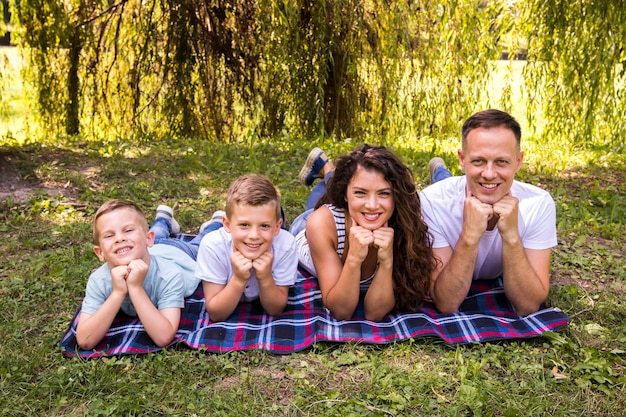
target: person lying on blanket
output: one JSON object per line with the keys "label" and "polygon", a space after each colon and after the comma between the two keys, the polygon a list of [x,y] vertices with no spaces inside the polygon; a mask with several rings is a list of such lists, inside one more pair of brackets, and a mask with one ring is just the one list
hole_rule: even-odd
{"label": "person lying on blanket", "polygon": [[557,244],[555,204],[549,193],[535,186],[519,182],[514,179],[522,164],[524,154],[520,149],[521,128],[517,121],[507,113],[491,109],[479,112],[467,119],[462,128],[462,147],[458,151],[458,159],[465,172],[464,176],[452,177],[441,158],[433,158],[429,164],[433,184],[421,191],[422,212],[433,238],[433,251],[441,261],[433,272],[430,285],[430,296],[441,313],[455,313],[468,293],[472,279],[487,279],[503,277],[504,291],[517,313],[523,316],[537,311],[548,296],[551,248]]}
{"label": "person lying on blanket", "polygon": [[409,168],[393,153],[381,146],[362,145],[350,153],[339,157],[334,165],[318,147],[311,151],[299,175],[301,181],[310,186],[318,178],[323,179],[316,184],[307,203],[307,211],[294,220],[291,231],[297,238],[300,265],[317,277],[324,304],[336,319],[343,320],[352,318],[362,294],[364,298],[365,319],[380,320],[393,310],[399,312],[416,310],[421,303],[428,288],[428,281],[435,262],[430,245],[427,228],[420,214],[420,203],[414,178]]}
{"label": "person lying on blanket", "polygon": [[295,283],[298,263],[295,239],[290,233],[282,228],[280,191],[266,177],[259,175],[247,175],[237,179],[230,185],[226,199],[226,211],[223,217],[223,228],[208,234],[201,241],[197,258],[196,277],[203,281],[203,286],[207,312],[212,322],[227,320],[241,301],[248,302],[258,299],[266,312],[273,316],[283,311],[287,303],[289,287]]}
{"label": "person lying on blanket", "polygon": [[191,252],[169,244],[169,234],[180,229],[173,217],[173,210],[166,206],[158,206],[155,222],[149,230],[145,214],[132,200],[110,200],[99,207],[92,223],[94,247],[94,252],[104,264],[89,276],[76,332],[77,343],[82,349],[89,350],[98,345],[105,336],[120,310],[130,316],[138,317],[153,342],[160,347],[168,345],[173,339],[178,329],[181,311],[184,306],[184,298],[192,294],[200,282],[194,276],[195,260]]}

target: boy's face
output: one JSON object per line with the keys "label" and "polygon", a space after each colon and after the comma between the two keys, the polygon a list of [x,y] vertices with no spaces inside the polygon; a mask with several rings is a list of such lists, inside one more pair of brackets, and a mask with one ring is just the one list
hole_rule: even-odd
{"label": "boy's face", "polygon": [[279,234],[282,220],[277,218],[276,211],[276,206],[271,203],[254,206],[246,204],[234,204],[231,215],[224,218],[224,229],[232,235],[233,245],[233,251],[238,251],[245,257],[251,260],[256,259],[266,252],[270,250],[272,243],[274,237]]}
{"label": "boy's face", "polygon": [[99,236],[99,245],[94,246],[94,251],[100,260],[108,262],[111,268],[122,265],[128,265],[132,260],[141,259],[145,261],[149,261],[149,254],[147,248],[152,246],[154,242],[154,232],[148,230],[145,220],[141,215],[131,208],[120,208],[104,214],[99,217],[96,222],[96,226]]}

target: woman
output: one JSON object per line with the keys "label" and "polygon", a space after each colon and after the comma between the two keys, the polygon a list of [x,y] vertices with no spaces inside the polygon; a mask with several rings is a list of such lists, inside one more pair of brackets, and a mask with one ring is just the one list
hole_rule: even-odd
{"label": "woman", "polygon": [[427,228],[421,216],[420,203],[414,179],[410,170],[397,156],[382,146],[361,145],[351,153],[338,157],[335,167],[318,147],[311,152],[299,176],[302,181],[309,185],[317,178],[323,177],[323,182],[316,184],[316,193],[325,187],[325,192],[315,206],[315,211],[309,211],[293,223],[296,228],[306,220],[306,229],[297,233],[300,263],[317,276],[324,304],[338,320],[350,319],[358,304],[361,292],[365,293],[364,303],[366,320],[379,320],[392,311],[414,311],[422,302],[435,261],[430,245]]}

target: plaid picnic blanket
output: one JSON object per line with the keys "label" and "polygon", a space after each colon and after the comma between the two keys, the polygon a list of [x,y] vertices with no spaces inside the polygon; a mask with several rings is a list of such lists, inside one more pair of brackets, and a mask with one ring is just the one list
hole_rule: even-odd
{"label": "plaid picnic blanket", "polygon": [[[323,305],[316,278],[303,271],[299,271],[296,283],[290,290],[287,307],[282,314],[275,316],[266,316],[259,302],[241,303],[227,321],[215,323],[211,322],[205,309],[202,285],[187,300],[181,319],[180,328],[172,345],[181,344],[192,348],[218,353],[241,350],[263,349],[273,353],[286,354],[303,350],[317,342],[356,342],[370,344],[383,344],[420,337],[431,337],[440,338],[448,344],[459,344],[507,339],[536,337],[547,331],[554,331],[564,328],[569,322],[567,315],[557,308],[543,308],[539,311],[526,317],[517,316],[504,294],[501,280],[475,281],[470,293],[462,305],[459,312],[454,314],[441,314],[436,311],[432,303],[428,301],[415,313],[390,314],[378,322],[365,320],[362,299],[352,320],[341,321],[335,320]],[[119,314],[105,338],[95,349],[89,351],[81,350],[76,343],[75,332],[80,311],[78,311],[60,344],[63,355],[69,357],[78,356],[89,358],[104,356],[148,353],[161,350],[151,340],[137,319]]]}

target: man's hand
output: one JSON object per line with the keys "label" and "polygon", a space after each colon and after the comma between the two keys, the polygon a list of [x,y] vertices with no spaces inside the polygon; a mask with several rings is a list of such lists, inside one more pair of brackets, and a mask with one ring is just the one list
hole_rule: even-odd
{"label": "man's hand", "polygon": [[474,197],[469,191],[464,204],[463,222],[464,220],[463,227],[467,233],[467,237],[473,242],[478,242],[488,227],[489,222],[494,216],[493,206],[490,204],[481,202],[478,198]]}
{"label": "man's hand", "polygon": [[519,199],[508,194],[493,205],[493,214],[499,217],[498,224],[499,232],[504,240],[507,239],[516,239],[519,237],[518,220]]}

